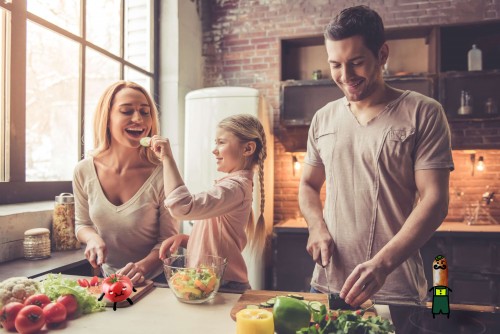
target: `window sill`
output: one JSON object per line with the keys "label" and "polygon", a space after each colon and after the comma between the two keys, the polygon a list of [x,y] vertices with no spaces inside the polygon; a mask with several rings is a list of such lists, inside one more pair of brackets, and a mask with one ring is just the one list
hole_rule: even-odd
{"label": "window sill", "polygon": [[53,209],[54,205],[54,201],[43,201],[41,202],[22,203],[16,204],[12,204],[0,205],[0,219],[5,216],[14,215],[32,212],[49,211]]}
{"label": "window sill", "polygon": [[38,202],[4,205],[0,205],[0,263],[3,262],[17,259],[23,257],[23,248],[24,232],[29,229],[41,227],[50,229],[52,222],[52,214],[54,205],[54,201],[45,201],[43,202]]}
{"label": "window sill", "polygon": [[31,278],[50,273],[57,273],[66,271],[84,265],[89,265],[85,257],[82,249],[77,249],[77,250],[54,252],[52,252],[50,258],[38,260],[27,260],[23,258],[7,262],[0,263],[0,282],[11,277],[26,277]]}

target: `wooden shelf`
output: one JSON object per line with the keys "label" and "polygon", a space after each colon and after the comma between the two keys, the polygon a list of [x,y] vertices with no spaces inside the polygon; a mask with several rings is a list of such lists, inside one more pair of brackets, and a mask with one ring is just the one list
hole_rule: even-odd
{"label": "wooden shelf", "polygon": [[[392,75],[384,76],[384,80],[393,87],[405,90],[414,90],[437,100],[443,105],[452,129],[454,125],[461,128],[469,122],[476,128],[479,123],[500,121],[500,115],[491,115],[484,113],[487,98],[494,98],[500,113],[500,97],[497,92],[500,85],[500,20],[490,20],[485,22],[437,26],[411,27],[387,27],[386,38],[390,46],[389,69],[393,73],[408,73],[408,75]],[[281,138],[287,150],[296,149],[305,150],[306,141],[302,144],[297,144],[293,136],[308,138],[304,133],[316,111],[328,103],[344,96],[342,92],[329,77],[329,68],[325,60],[324,39],[321,35],[281,40],[281,79],[280,110]],[[484,71],[467,71],[467,54],[474,43],[482,50]],[[457,115],[462,90],[468,90],[473,98],[473,114],[465,116]],[[482,143],[461,141],[457,144],[462,148],[500,148],[500,143]],[[310,80],[314,70],[321,70],[324,80]]]}

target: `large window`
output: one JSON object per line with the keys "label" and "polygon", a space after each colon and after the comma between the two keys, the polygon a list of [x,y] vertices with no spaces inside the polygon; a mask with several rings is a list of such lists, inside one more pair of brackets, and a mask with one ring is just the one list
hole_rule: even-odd
{"label": "large window", "polygon": [[61,192],[71,190],[71,180],[74,166],[93,146],[92,137],[92,119],[97,100],[107,86],[118,79],[132,80],[146,87],[155,96],[155,56],[155,0],[0,0],[0,204],[52,199]]}

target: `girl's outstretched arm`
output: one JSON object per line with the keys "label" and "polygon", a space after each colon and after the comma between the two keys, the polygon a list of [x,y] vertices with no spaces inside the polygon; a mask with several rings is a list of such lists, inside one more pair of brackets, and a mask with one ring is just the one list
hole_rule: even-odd
{"label": "girl's outstretched arm", "polygon": [[162,161],[163,165],[164,191],[166,196],[181,185],[185,185],[181,177],[176,163],[173,156],[169,140],[165,138],[156,135],[151,138],[151,148],[158,158]]}

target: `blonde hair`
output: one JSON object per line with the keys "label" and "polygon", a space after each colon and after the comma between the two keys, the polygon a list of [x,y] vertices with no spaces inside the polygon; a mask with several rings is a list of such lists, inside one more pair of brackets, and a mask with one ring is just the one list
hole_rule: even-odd
{"label": "blonde hair", "polygon": [[254,250],[258,250],[264,247],[266,239],[266,231],[264,217],[263,213],[265,204],[264,177],[264,161],[267,157],[266,138],[263,126],[257,118],[248,114],[240,114],[228,117],[219,122],[218,127],[222,129],[230,132],[243,142],[248,142],[252,141],[256,143],[256,148],[250,162],[251,167],[258,166],[258,174],[260,186],[260,214],[255,225],[252,211],[250,215],[245,229],[251,246]]}
{"label": "blonde hair", "polygon": [[[110,112],[113,106],[114,98],[119,91],[126,88],[130,88],[141,92],[146,98],[150,107],[150,113],[152,120],[152,126],[150,132],[146,135],[150,137],[159,133],[159,119],[158,110],[151,96],[143,87],[136,83],[129,81],[125,81],[121,80],[114,83],[107,88],[99,99],[94,116],[94,149],[91,153],[92,156],[97,157],[110,148],[111,142],[111,136],[109,128]],[[144,157],[150,162],[156,165],[160,163],[152,151],[145,147],[141,146],[139,149],[140,151],[140,155]]]}

